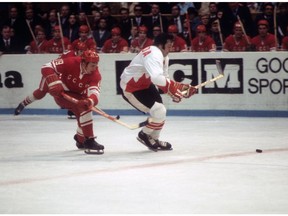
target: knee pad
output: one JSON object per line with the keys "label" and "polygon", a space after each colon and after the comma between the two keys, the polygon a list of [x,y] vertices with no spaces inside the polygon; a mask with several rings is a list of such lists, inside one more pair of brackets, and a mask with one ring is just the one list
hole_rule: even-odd
{"label": "knee pad", "polygon": [[161,122],[165,121],[166,117],[166,111],[167,113],[165,106],[161,103],[155,102],[153,106],[151,107],[150,112],[151,117],[152,117],[154,122]]}

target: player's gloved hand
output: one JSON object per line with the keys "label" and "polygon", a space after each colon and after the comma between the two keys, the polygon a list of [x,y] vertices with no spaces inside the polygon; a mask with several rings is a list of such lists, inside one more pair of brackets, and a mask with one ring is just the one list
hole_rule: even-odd
{"label": "player's gloved hand", "polygon": [[194,86],[190,86],[189,84],[184,84],[182,90],[182,94],[184,98],[189,98],[196,93],[197,93],[198,88],[197,90]]}
{"label": "player's gloved hand", "polygon": [[79,108],[85,110],[89,110],[91,109],[93,105],[93,101],[91,99],[87,98],[85,99],[79,100],[78,104]]}
{"label": "player's gloved hand", "polygon": [[167,92],[171,97],[173,102],[179,103],[183,97],[182,92],[183,86],[184,84],[170,80],[170,82],[168,88],[168,92]]}
{"label": "player's gloved hand", "polygon": [[46,77],[46,82],[48,86],[48,90],[52,97],[53,95],[53,97],[58,96],[58,97],[62,96],[61,93],[64,92],[64,88],[63,87],[62,82],[58,77],[56,74],[53,74]]}

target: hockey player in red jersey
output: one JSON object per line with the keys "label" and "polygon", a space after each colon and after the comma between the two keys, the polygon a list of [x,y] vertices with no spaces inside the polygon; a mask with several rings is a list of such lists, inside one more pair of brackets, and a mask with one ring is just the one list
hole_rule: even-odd
{"label": "hockey player in red jersey", "polygon": [[[33,93],[26,96],[24,100],[21,102],[19,104],[15,110],[14,113],[15,115],[19,115],[26,106],[34,102],[35,101],[40,100],[45,97],[45,96],[48,92],[48,88],[44,78],[42,76],[39,86],[36,90],[33,91]],[[74,50],[70,50],[60,55],[59,58],[65,58],[78,56],[82,55],[82,54],[87,48],[85,43],[78,43]],[[71,113],[67,115],[71,116],[73,114]]]}
{"label": "hockey player in red jersey", "polygon": [[[145,113],[149,113],[151,121],[139,132],[137,139],[153,151],[162,150],[172,150],[172,145],[167,142],[159,140],[160,134],[165,122],[166,116],[166,109],[162,101],[158,88],[172,97],[174,102],[180,102],[183,97],[188,98],[196,93],[196,89],[192,86],[174,81],[169,78],[168,71],[169,59],[168,54],[172,46],[173,36],[162,33],[155,38],[152,46],[149,46],[139,52],[125,69],[121,75],[120,85],[123,91],[123,98],[127,101],[134,107],[140,111]],[[187,91],[183,96],[182,92],[186,90]]]}
{"label": "hockey player in red jersey", "polygon": [[[60,27],[58,26],[54,26],[53,33],[53,38],[48,41],[46,45],[46,49],[45,52],[48,53],[62,53],[67,50],[71,49],[71,44],[68,38],[65,37],[61,38],[62,37],[60,31]],[[64,45],[64,49],[63,51],[62,38],[63,40]]]}
{"label": "hockey player in red jersey", "polygon": [[205,25],[201,25],[203,24],[197,26],[196,31],[197,36],[191,41],[191,51],[194,52],[215,52],[216,50],[216,45],[214,40],[208,35],[207,34]]}
{"label": "hockey player in red jersey", "polygon": [[248,51],[250,48],[251,39],[247,34],[245,38],[245,36],[242,30],[241,24],[238,22],[237,21],[234,25],[234,34],[229,35],[225,40],[223,48],[223,51],[237,52],[242,51]]}
{"label": "hockey player in red jersey", "polygon": [[276,47],[275,36],[267,31],[269,31],[269,24],[267,20],[259,20],[257,24],[258,28],[258,35],[252,38],[251,42],[254,47],[255,47],[256,51],[276,51]]}
{"label": "hockey player in red jersey", "polygon": [[72,44],[72,49],[75,49],[78,45],[78,43],[85,43],[88,49],[96,51],[97,45],[94,39],[88,37],[89,35],[89,27],[86,25],[81,25],[79,28],[79,38],[73,41]]}
{"label": "hockey player in red jersey", "polygon": [[138,29],[138,37],[134,39],[131,43],[130,48],[130,52],[133,53],[137,53],[141,50],[153,44],[153,40],[147,37],[147,34],[148,30],[146,26],[140,26]]}
{"label": "hockey player in red jersey", "polygon": [[188,51],[188,48],[186,42],[182,37],[178,36],[178,29],[176,25],[170,25],[168,28],[168,33],[172,35],[173,37],[173,41],[172,46],[170,52],[184,52]]}
{"label": "hockey player in red jersey", "polygon": [[129,51],[129,47],[128,43],[125,39],[121,37],[121,31],[119,27],[113,27],[111,31],[111,39],[106,40],[102,48],[102,52],[105,53],[126,53]]}
{"label": "hockey player in red jersey", "polygon": [[[80,150],[84,148],[86,153],[92,152],[93,153],[103,153],[104,146],[96,142],[93,131],[93,117],[91,109],[93,106],[97,105],[100,92],[100,88],[101,76],[98,67],[99,57],[97,53],[86,49],[80,57],[74,57],[62,59],[56,59],[51,62],[46,64],[42,67],[41,72],[47,84],[50,95],[54,97],[55,102],[62,108],[70,110],[75,114],[78,124],[77,133],[74,137],[77,146]],[[62,94],[64,93],[78,100],[77,104],[71,102],[65,99]]]}

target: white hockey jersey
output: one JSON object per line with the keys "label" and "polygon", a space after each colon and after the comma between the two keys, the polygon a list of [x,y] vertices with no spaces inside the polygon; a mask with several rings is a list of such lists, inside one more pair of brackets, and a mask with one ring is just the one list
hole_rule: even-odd
{"label": "white hockey jersey", "polygon": [[149,46],[139,52],[133,59],[129,65],[125,68],[121,76],[120,86],[124,90],[128,92],[132,92],[148,88],[152,83],[158,86],[164,87],[167,83],[168,74],[169,58],[168,56],[164,57],[161,50],[155,46]]}

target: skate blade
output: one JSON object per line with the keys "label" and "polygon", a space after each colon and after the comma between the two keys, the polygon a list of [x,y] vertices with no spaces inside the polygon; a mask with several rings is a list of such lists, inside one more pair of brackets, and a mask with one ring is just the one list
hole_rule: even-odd
{"label": "skate blade", "polygon": [[143,140],[138,137],[136,137],[138,141],[148,148],[148,149],[152,151],[157,152],[157,149],[152,148],[146,145],[146,144]]}
{"label": "skate blade", "polygon": [[159,148],[156,150],[161,151],[169,151],[173,150],[173,148],[167,149],[163,149]]}
{"label": "skate blade", "polygon": [[76,119],[76,116],[68,116],[67,119]]}
{"label": "skate blade", "polygon": [[83,151],[87,154],[95,154],[100,155],[104,154],[104,151],[102,150],[94,150],[86,149]]}

